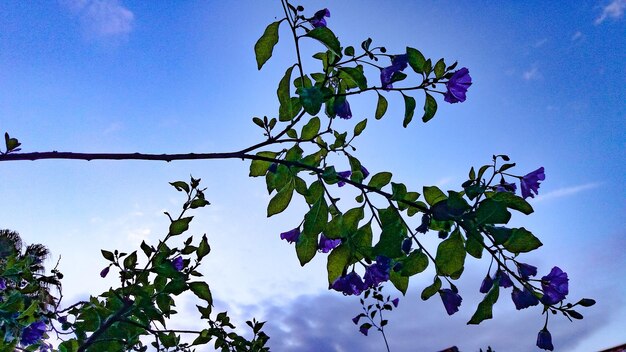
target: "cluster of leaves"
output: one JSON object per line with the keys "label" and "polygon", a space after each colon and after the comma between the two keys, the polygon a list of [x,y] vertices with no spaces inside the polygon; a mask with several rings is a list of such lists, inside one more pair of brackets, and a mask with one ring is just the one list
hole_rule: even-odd
{"label": "cluster of leaves", "polygon": [[[107,276],[112,268],[119,272],[120,286],[60,310],[49,305],[57,302],[48,292],[43,283],[59,284],[60,274],[53,270],[54,277],[35,277],[34,273],[42,270],[40,257],[33,257],[28,249],[25,255],[3,253],[2,266],[3,298],[0,308],[2,318],[0,325],[4,333],[4,339],[0,342],[1,350],[20,344],[30,350],[44,346],[44,330],[54,330],[62,341],[58,347],[59,352],[96,351],[147,351],[149,346],[144,344],[145,337],[151,337],[153,341],[149,344],[158,351],[190,351],[194,348],[213,342],[215,348],[222,351],[267,351],[265,345],[269,338],[262,330],[264,323],[253,320],[246,323],[253,331],[253,338],[247,339],[234,332],[235,327],[225,311],[213,315],[213,298],[208,284],[199,278],[203,276],[198,270],[202,260],[211,252],[206,234],[195,245],[193,236],[188,237],[180,246],[172,246],[173,240],[188,230],[193,216],[185,216],[189,210],[203,207],[209,204],[204,195],[204,189],[199,188],[200,180],[192,177],[189,183],[178,181],[170,184],[187,196],[182,210],[176,218],[165,212],[170,220],[169,230],[166,236],[155,246],[142,242],[139,250],[130,253],[102,250],[102,255],[109,263],[99,274],[103,277]],[[206,327],[198,331],[168,329],[166,320],[177,314],[175,297],[188,292],[193,293],[202,303],[197,306],[199,317]],[[42,332],[35,341],[24,341],[25,328],[35,321],[45,322]],[[144,262],[140,260],[141,253],[145,257]],[[194,339],[184,339],[190,335]]]}
{"label": "cluster of leaves", "polygon": [[[411,122],[416,104],[414,98],[405,93],[411,90],[422,90],[425,94],[423,122],[431,120],[436,113],[437,103],[431,92],[441,93],[447,102],[464,101],[468,83],[460,95],[454,86],[457,73],[462,71],[467,84],[467,68],[455,72],[456,64],[447,66],[442,58],[434,65],[417,50],[409,47],[404,54],[388,55],[384,47],[371,47],[372,39],[362,42],[360,54],[351,46],[343,48],[334,33],[324,23],[314,22],[329,11],[325,8],[309,19],[301,14],[303,10],[284,1],[285,17],[269,25],[254,47],[259,69],[266,63],[278,41],[278,29],[281,23],[287,23],[293,35],[298,59],[279,82],[277,93],[280,106],[277,118],[255,118],[254,122],[265,130],[268,144],[293,144],[279,151],[266,150],[258,153],[250,168],[250,177],[264,176],[271,197],[267,210],[268,217],[280,213],[289,206],[295,193],[301,195],[309,209],[289,237],[280,236],[295,243],[295,251],[302,266],[312,260],[326,239],[336,240],[338,245],[328,253],[327,262],[329,287],[345,294],[360,295],[388,280],[402,293],[406,293],[410,277],[424,272],[431,262],[435,270],[434,283],[421,291],[424,301],[439,293],[448,314],[457,312],[462,300],[454,281],[462,276],[468,255],[480,259],[486,254],[497,267],[481,302],[468,324],[477,324],[492,317],[492,308],[498,297],[500,287],[512,287],[499,278],[505,275],[517,281],[511,296],[518,309],[543,303],[545,311],[560,312],[569,318],[582,318],[580,314],[563,301],[567,293],[567,274],[551,274],[539,280],[529,278],[535,275],[519,274],[519,255],[539,248],[543,244],[532,232],[524,228],[506,227],[515,211],[529,216],[534,210],[525,199],[537,192],[540,181],[545,179],[542,168],[524,176],[509,174],[514,165],[505,154],[494,156],[492,163],[470,171],[469,178],[459,190],[445,192],[434,186],[423,187],[422,192],[411,191],[404,183],[392,182],[392,173],[378,172],[365,183],[370,173],[351,152],[357,149],[351,144],[367,127],[367,119],[357,123],[351,136],[332,125],[336,117],[347,118],[345,106],[350,95],[373,91],[377,93],[376,119],[382,118],[388,108],[383,94],[391,90],[401,93],[405,103],[404,128]],[[305,75],[302,62],[299,41],[312,38],[322,44],[325,50],[311,55],[320,61],[321,71]],[[348,183],[359,192],[355,205],[343,212],[334,188],[335,184],[341,187]],[[433,254],[416,234],[434,231],[442,240]],[[408,64],[422,79],[407,87],[392,87],[392,83],[404,82],[407,77],[402,71]],[[369,85],[363,65],[380,69],[381,86]],[[345,156],[350,168],[339,173],[329,159],[331,155]],[[523,196],[515,195],[516,185],[505,181],[505,177],[519,179]],[[391,58],[391,66],[382,67],[375,64],[381,58]],[[448,92],[436,92],[434,86],[444,83]],[[282,130],[273,136],[271,132],[279,120]],[[417,229],[410,218],[421,213]],[[327,124],[318,116],[324,106]],[[292,71],[297,67],[300,74],[292,81]],[[356,271],[364,267],[364,282]],[[304,148],[316,150],[307,155]],[[383,199],[381,207],[375,197]],[[291,85],[297,96],[291,96]]]}
{"label": "cluster of leaves", "polygon": [[44,275],[43,263],[48,255],[48,251],[44,246],[36,244],[24,246],[18,233],[6,229],[0,231],[0,351],[16,350],[18,345],[27,346],[29,351],[47,347],[41,340],[45,338],[44,329],[39,328],[45,325],[52,319],[59,300],[53,293],[53,289],[60,289],[63,275],[55,268],[49,276]]}

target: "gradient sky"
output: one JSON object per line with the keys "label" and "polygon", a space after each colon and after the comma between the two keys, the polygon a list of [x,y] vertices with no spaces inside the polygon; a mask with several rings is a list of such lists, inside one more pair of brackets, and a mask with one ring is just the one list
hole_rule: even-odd
{"label": "gradient sky", "polygon": [[[626,33],[626,0],[465,2],[461,1],[308,1],[301,3],[309,13],[328,6],[333,16],[327,21],[344,45],[357,45],[369,36],[392,53],[401,53],[408,44],[435,59],[442,57],[469,68],[474,83],[464,104],[448,105],[441,100],[437,117],[426,125],[417,119],[406,129],[402,128],[403,105],[400,97],[388,95],[390,107],[385,119],[374,121],[375,95],[351,99],[353,120],[337,122],[337,127],[351,130],[354,123],[369,117],[368,129],[355,143],[360,160],[371,172],[392,171],[396,179],[417,190],[427,184],[458,190],[470,167],[489,163],[492,154],[507,154],[518,163],[518,175],[545,166],[546,179],[537,198],[530,200],[536,212],[529,217],[515,216],[513,222],[531,229],[545,245],[523,259],[538,266],[543,276],[556,264],[570,274],[570,298],[595,297],[598,305],[583,311],[584,321],[551,320],[550,328],[557,351],[594,351],[626,342],[626,227]],[[252,47],[267,25],[282,14],[279,1],[206,1],[162,2],[99,0],[19,1],[0,1],[0,130],[20,139],[24,151],[127,152],[164,153],[234,151],[262,141],[262,131],[251,123],[252,116],[277,116],[276,86],[286,68],[294,62],[293,47],[285,30],[273,57],[262,71],[257,71]],[[64,300],[67,304],[115,285],[114,274],[103,280],[97,274],[106,264],[98,249],[131,250],[143,240],[157,242],[168,226],[163,210],[176,211],[183,200],[167,182],[202,177],[211,206],[195,213],[190,233],[208,235],[213,251],[203,266],[218,305],[243,321],[253,316],[268,321],[266,327],[275,351],[381,351],[384,342],[377,336],[363,337],[349,319],[361,312],[358,299],[326,291],[325,261],[321,256],[301,269],[292,247],[277,237],[279,233],[295,227],[303,213],[301,201],[281,215],[266,220],[267,193],[263,179],[248,179],[248,163],[234,160],[162,163],[139,161],[49,161],[0,163],[1,227],[17,230],[27,243],[45,243],[51,250],[50,267],[61,256],[60,269],[64,274]],[[481,298],[477,291],[489,263],[468,258],[467,269],[459,284],[464,299],[460,312],[448,318],[438,297],[422,303],[419,294],[433,276],[415,277],[386,331],[393,351],[436,351],[456,344],[462,351],[475,351],[490,345],[497,351],[533,351],[537,332],[544,326],[540,308],[515,311],[506,291],[502,292],[492,319],[477,327],[465,325]],[[183,299],[179,311],[194,314],[194,304]],[[306,61],[307,70],[317,70],[314,61]]]}

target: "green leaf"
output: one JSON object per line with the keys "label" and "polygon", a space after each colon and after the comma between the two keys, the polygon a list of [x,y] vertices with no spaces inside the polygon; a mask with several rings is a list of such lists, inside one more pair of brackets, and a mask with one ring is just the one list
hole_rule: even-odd
{"label": "green leaf", "polygon": [[320,119],[317,117],[313,117],[307,124],[303,126],[301,133],[301,139],[305,140],[309,140],[314,138],[319,132],[321,123],[320,124]]}
{"label": "green leaf", "polygon": [[390,172],[381,172],[376,174],[369,180],[368,187],[372,187],[380,190],[380,189],[386,185],[391,181],[392,175]]}
{"label": "green leaf", "polygon": [[191,202],[190,207],[192,209],[194,209],[203,207],[207,205],[210,205],[210,202],[205,199],[195,199]]}
{"label": "green leaf", "polygon": [[512,230],[508,228],[502,227],[498,227],[488,226],[487,228],[488,232],[492,235],[494,240],[494,244],[499,245],[501,245],[505,243],[510,238],[512,234]]}
{"label": "green leaf", "polygon": [[287,208],[291,200],[294,190],[294,186],[292,182],[288,182],[282,189],[278,191],[276,195],[269,201],[267,209],[267,217],[270,217],[283,211]]}
{"label": "green leaf", "polygon": [[484,199],[480,204],[476,212],[476,217],[477,221],[480,225],[485,224],[506,224],[510,220],[511,214],[506,208],[505,204],[501,202],[496,201],[492,199]]}
{"label": "green leaf", "polygon": [[426,254],[421,250],[416,250],[410,253],[408,257],[402,262],[402,268],[400,272],[402,276],[412,276],[419,273],[423,272],[428,266],[429,260]]}
{"label": "green leaf", "polygon": [[424,187],[423,188],[423,194],[426,201],[431,206],[447,199],[447,197],[438,187],[434,186],[426,186]]}
{"label": "green leaf", "polygon": [[438,60],[434,67],[434,72],[437,79],[441,78],[444,75],[446,67],[445,63],[443,58],[439,60]]}
{"label": "green leaf", "polygon": [[388,107],[388,103],[385,97],[380,94],[378,94],[378,100],[375,115],[375,117],[377,120],[382,118],[386,112]]}
{"label": "green leaf", "polygon": [[521,253],[529,252],[542,246],[542,242],[529,231],[522,227],[518,229],[512,229],[512,234],[504,244],[504,247],[509,251],[516,254]]}
{"label": "green leaf", "polygon": [[134,251],[124,259],[123,264],[124,268],[127,269],[134,269],[136,265],[137,261],[137,255],[136,251]]}
{"label": "green leaf", "polygon": [[359,89],[363,90],[367,89],[367,81],[364,75],[363,70],[363,66],[359,65],[356,67],[340,67],[339,70],[340,74],[339,78],[343,78],[342,73],[348,76],[359,88]]}
{"label": "green leaf", "polygon": [[476,231],[477,232],[468,232],[467,234],[466,249],[469,254],[474,257],[478,259],[482,258],[482,252],[484,248],[483,245],[484,240],[482,234]]}
{"label": "green leaf", "polygon": [[405,185],[401,183],[399,183],[391,182],[392,190],[392,195],[391,200],[399,201],[404,200],[405,197],[407,193],[407,189]]}
{"label": "green leaf", "polygon": [[414,98],[403,94],[403,96],[405,104],[405,114],[403,122],[403,127],[405,127],[406,128],[411,121],[413,117],[415,108],[416,106],[416,102]]}
{"label": "green leaf", "polygon": [[407,231],[406,227],[402,222],[397,210],[393,206],[385,209],[379,209],[379,217],[381,220],[382,226],[382,230],[380,235],[379,242],[375,245],[374,250],[376,255],[382,255],[392,259],[403,255],[401,248],[402,241],[406,238]]}
{"label": "green leaf", "polygon": [[173,236],[179,235],[188,230],[190,221],[191,221],[193,217],[186,217],[174,221],[170,223],[169,230],[169,234]]}
{"label": "green leaf", "polygon": [[174,182],[170,182],[171,185],[175,187],[178,191],[184,191],[188,194],[190,190],[188,184],[182,181],[176,181]]}
{"label": "green leaf", "polygon": [[328,281],[330,285],[339,277],[343,274],[344,270],[349,264],[351,253],[349,246],[345,244],[341,244],[330,252],[327,261],[327,265]]}
{"label": "green leaf", "polygon": [[389,279],[396,288],[404,295],[405,295],[408,288],[409,278],[408,276],[404,276],[393,270],[391,270],[389,274]]}
{"label": "green leaf", "polygon": [[355,54],[354,47],[350,46],[349,46],[344,49],[344,54],[347,56],[354,56]]}
{"label": "green leaf", "polygon": [[320,197],[317,201],[307,213],[304,218],[303,230],[296,244],[296,252],[301,265],[303,266],[311,260],[316,254],[318,243],[318,236],[324,229],[328,220],[328,207],[324,198],[325,197]]}
{"label": "green leaf", "polygon": [[354,135],[355,137],[359,135],[363,132],[367,125],[367,119],[365,119],[357,123],[357,124],[354,129]]}
{"label": "green leaf", "polygon": [[310,115],[314,115],[318,113],[321,109],[323,101],[323,94],[318,86],[313,86],[309,88],[301,87],[296,90],[296,92],[299,96],[300,102],[305,111]]}
{"label": "green leaf", "polygon": [[338,57],[342,57],[341,51],[340,42],[331,30],[326,27],[319,27],[310,31],[306,34],[304,36],[312,38],[317,40],[323,44],[333,53]]}
{"label": "green leaf", "polygon": [[463,239],[461,233],[458,229],[455,229],[449,238],[440,243],[437,250],[436,258],[437,270],[438,274],[449,276],[463,269],[466,255],[466,252]]}
{"label": "green leaf", "polygon": [[208,285],[206,282],[190,282],[189,287],[194,294],[199,298],[205,301],[210,305],[213,303],[212,299],[212,295]]}
{"label": "green leaf", "polygon": [[140,247],[146,256],[146,257],[150,257],[154,251],[154,249],[150,246],[145,243],[145,241],[141,241],[143,242],[140,245]]}
{"label": "green leaf", "polygon": [[424,114],[422,118],[422,121],[426,123],[427,122],[431,120],[435,115],[437,110],[437,103],[435,99],[429,94],[425,92],[426,100],[425,98],[424,110]]}
{"label": "green leaf", "polygon": [[479,304],[476,311],[470,320],[467,324],[479,324],[484,320],[492,318],[492,310],[493,306],[497,300],[499,295],[499,285],[494,283],[494,284],[483,300]]}
{"label": "green leaf", "polygon": [[62,342],[59,346],[59,351],[62,352],[77,352],[79,347],[79,343],[76,339],[73,339]]}
{"label": "green leaf", "polygon": [[[263,160],[252,160],[251,163],[249,176],[252,177],[264,176],[267,172],[268,168],[271,166],[272,162]],[[257,156],[274,159],[277,155],[277,153],[269,151],[261,151],[256,154]]]}
{"label": "green leaf", "polygon": [[200,243],[196,251],[197,259],[199,262],[204,257],[210,253],[210,246],[208,242],[206,234],[204,234]]}
{"label": "green leaf", "polygon": [[114,262],[114,256],[112,252],[105,250],[102,249],[101,252],[104,258],[112,262]]}
{"label": "green leaf", "polygon": [[438,292],[441,287],[442,283],[440,279],[436,276],[433,284],[427,287],[422,291],[421,295],[421,299],[425,301],[426,300],[427,300]]}
{"label": "green leaf", "polygon": [[187,284],[184,280],[180,278],[176,278],[167,283],[167,285],[163,288],[163,292],[166,293],[171,293],[175,295],[179,295],[187,289]]}
{"label": "green leaf", "polygon": [[280,106],[279,107],[279,121],[289,121],[294,118],[297,114],[301,107],[300,105],[299,98],[292,98],[290,95],[290,88],[291,76],[294,66],[290,66],[286,71],[285,74],[278,84],[277,94]]}
{"label": "green leaf", "polygon": [[254,48],[258,69],[260,70],[265,63],[272,56],[273,48],[277,43],[279,39],[278,31],[280,23],[282,22],[282,20],[271,23],[267,26],[263,34],[256,43]]}
{"label": "green leaf", "polygon": [[532,207],[527,201],[520,197],[512,193],[508,192],[494,192],[490,198],[497,201],[502,202],[509,208],[519,211],[526,215],[530,215],[534,211]]}
{"label": "green leaf", "polygon": [[426,60],[422,53],[419,50],[409,47],[406,48],[408,62],[409,64],[416,73],[424,73],[424,67]]}

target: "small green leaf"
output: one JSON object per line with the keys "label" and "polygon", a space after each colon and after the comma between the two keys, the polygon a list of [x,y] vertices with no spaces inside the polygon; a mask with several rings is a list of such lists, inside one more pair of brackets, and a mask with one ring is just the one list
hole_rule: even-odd
{"label": "small green leaf", "polygon": [[463,239],[461,233],[458,229],[455,229],[449,238],[440,243],[437,249],[436,260],[438,274],[449,276],[463,269],[466,255],[466,252]]}
{"label": "small green leaf", "polygon": [[407,292],[409,282],[409,278],[410,277],[401,275],[397,272],[393,270],[390,271],[389,279],[396,288],[404,295],[406,295],[406,290]]}
{"label": "small green leaf", "polygon": [[413,69],[416,73],[424,73],[424,67],[426,60],[425,58],[419,50],[409,47],[406,48],[408,62],[409,64]]}
{"label": "small green leaf", "polygon": [[279,83],[277,90],[277,94],[280,106],[279,107],[279,121],[288,121],[292,119],[296,116],[300,108],[296,105],[300,103],[298,98],[294,99],[299,103],[295,104],[290,95],[290,88],[291,76],[294,66],[291,66],[286,70],[285,74]]}
{"label": "small green leaf", "polygon": [[426,123],[427,122],[431,120],[435,115],[437,110],[437,103],[435,99],[429,94],[425,93],[426,97],[424,107],[424,114],[422,118],[422,121]]}
{"label": "small green leaf", "polygon": [[484,248],[483,244],[484,240],[482,235],[478,232],[469,232],[467,235],[466,248],[467,252],[472,256],[478,259],[482,258],[482,252]]}
{"label": "small green leaf", "polygon": [[507,224],[511,217],[511,213],[506,209],[506,205],[502,202],[499,202],[489,198],[482,201],[479,206],[476,212],[476,219],[479,224]]}
{"label": "small green leaf", "polygon": [[171,185],[175,187],[178,191],[184,191],[188,194],[190,190],[188,184],[182,181],[176,181],[174,182],[170,182]]}
{"label": "small green leaf", "polygon": [[173,236],[179,235],[188,230],[190,221],[191,221],[193,217],[186,217],[174,221],[170,224],[169,229],[169,234]]}
{"label": "small green leaf", "polygon": [[423,272],[428,266],[429,260],[426,254],[421,250],[416,250],[411,252],[407,258],[402,262],[402,268],[400,272],[402,276],[412,276],[419,273]]}
{"label": "small green leaf", "polygon": [[516,254],[521,253],[529,252],[542,246],[542,242],[529,231],[522,227],[518,229],[512,229],[512,233],[510,237],[504,244],[504,247],[509,251]]}
{"label": "small green leaf", "polygon": [[427,287],[422,291],[421,295],[421,299],[425,301],[426,300],[427,300],[438,292],[441,287],[442,283],[440,279],[436,276],[433,284]]}
{"label": "small green leaf", "polygon": [[328,280],[329,286],[339,277],[343,274],[344,270],[349,264],[351,253],[349,246],[345,244],[341,244],[330,252],[328,256],[327,263]]}
{"label": "small green leaf", "polygon": [[432,206],[435,204],[439,203],[439,202],[447,199],[447,197],[438,187],[434,186],[425,186],[424,188],[423,186],[423,191],[424,197],[427,203]]}
{"label": "small green leaf", "polygon": [[[264,160],[252,160],[251,163],[249,176],[252,177],[264,176],[267,172],[268,168],[271,166],[272,162]],[[276,158],[277,153],[269,151],[261,151],[255,155],[266,158],[270,158],[272,159]]]}
{"label": "small green leaf", "polygon": [[314,138],[319,132],[321,123],[320,124],[320,119],[317,117],[313,117],[307,124],[303,126],[301,133],[301,139],[305,140],[309,140]]}
{"label": "small green leaf", "polygon": [[340,77],[342,77],[341,73],[345,73],[349,78],[355,82],[359,89],[363,90],[367,89],[367,80],[363,72],[363,66],[359,65],[356,67],[340,67],[339,69],[340,73]]}
{"label": "small green leaf", "polygon": [[210,305],[213,303],[212,296],[211,292],[207,283],[205,282],[190,282],[189,287],[194,294],[199,298],[205,301]]}
{"label": "small green leaf", "polygon": [[137,255],[136,251],[134,251],[124,259],[123,264],[124,268],[127,269],[134,269],[136,265],[137,261]]}
{"label": "small green leaf", "polygon": [[380,94],[378,94],[378,100],[375,115],[375,117],[377,120],[382,118],[386,112],[388,107],[388,103],[385,97]]}
{"label": "small green leaf", "polygon": [[367,125],[367,119],[365,119],[357,123],[357,124],[354,129],[354,136],[358,136],[359,135],[363,132]]}
{"label": "small green leaf", "polygon": [[318,113],[321,109],[324,98],[320,88],[316,86],[313,86],[309,88],[301,87],[296,90],[296,92],[299,96],[300,102],[305,111],[310,115],[314,115]]}
{"label": "small green leaf", "polygon": [[403,127],[405,127],[406,128],[411,121],[413,117],[415,108],[416,106],[416,102],[414,98],[403,94],[403,96],[405,104],[405,114],[403,122]]}
{"label": "small green leaf", "polygon": [[282,20],[272,23],[267,26],[263,34],[256,43],[254,48],[258,69],[260,70],[262,67],[272,55],[273,49],[277,43],[279,39],[278,31],[280,23],[282,22]]}
{"label": "small green leaf", "polygon": [[369,180],[368,187],[372,187],[380,190],[380,189],[386,185],[391,181],[392,175],[390,172],[381,172],[376,174]]}
{"label": "small green leaf", "polygon": [[438,60],[434,67],[434,72],[437,79],[442,78],[445,72],[446,66],[443,58],[439,60]]}
{"label": "small green leaf", "polygon": [[278,191],[276,195],[269,201],[267,209],[267,217],[270,217],[283,211],[287,208],[291,200],[293,194],[294,188],[293,183],[289,182],[282,189]]}
{"label": "small green leaf", "polygon": [[470,320],[467,324],[479,324],[483,321],[487,319],[491,319],[493,317],[492,313],[492,309],[498,298],[499,294],[499,285],[494,283],[494,284],[483,300],[479,304],[476,311]]}
{"label": "small green leaf", "polygon": [[521,212],[526,215],[533,213],[533,209],[531,205],[525,200],[521,197],[509,192],[495,192],[490,198],[496,201],[503,202],[508,208],[516,210]]}
{"label": "small green leaf", "polygon": [[405,185],[401,183],[397,183],[391,182],[392,190],[392,195],[391,200],[399,201],[404,200],[405,197],[407,193],[407,189]]}
{"label": "small green leaf", "polygon": [[101,252],[104,258],[112,262],[114,262],[114,256],[112,252],[105,250],[102,249]]}
{"label": "small green leaf", "polygon": [[349,46],[344,49],[344,55],[349,56],[354,56],[355,54],[354,47],[350,46]]}
{"label": "small green leaf", "polygon": [[312,38],[317,40],[323,44],[333,53],[338,57],[342,57],[341,51],[340,42],[334,34],[329,28],[325,27],[318,27],[308,32],[305,36]]}
{"label": "small green leaf", "polygon": [[199,261],[201,261],[203,257],[204,257],[210,253],[210,246],[208,242],[206,234],[204,234],[196,252],[198,262]]}

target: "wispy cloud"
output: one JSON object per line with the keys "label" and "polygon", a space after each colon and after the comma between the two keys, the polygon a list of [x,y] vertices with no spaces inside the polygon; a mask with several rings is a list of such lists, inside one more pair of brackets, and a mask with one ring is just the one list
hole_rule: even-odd
{"label": "wispy cloud", "polygon": [[542,76],[537,67],[535,66],[523,72],[522,77],[523,79],[528,81],[532,80],[536,80],[541,78]]}
{"label": "wispy cloud", "polygon": [[571,40],[572,42],[576,42],[580,41],[584,39],[584,36],[582,32],[578,31],[577,31],[572,35]]}
{"label": "wispy cloud", "polygon": [[611,18],[616,20],[622,18],[626,9],[626,0],[613,0],[609,3],[603,7],[602,12],[596,19],[594,22],[597,26],[606,20],[606,19]]}
{"label": "wispy cloud", "polygon": [[535,198],[535,202],[564,197],[574,195],[583,191],[599,187],[602,183],[586,183],[588,184],[577,185],[579,186],[567,187],[558,189],[538,196]]}
{"label": "wispy cloud", "polygon": [[548,38],[542,38],[534,43],[533,46],[535,48],[539,48],[543,46],[548,42]]}
{"label": "wispy cloud", "polygon": [[122,36],[126,35],[133,30],[134,14],[128,9],[120,4],[118,0],[60,0],[61,4],[68,9],[79,18],[82,25],[89,35],[106,38]]}

